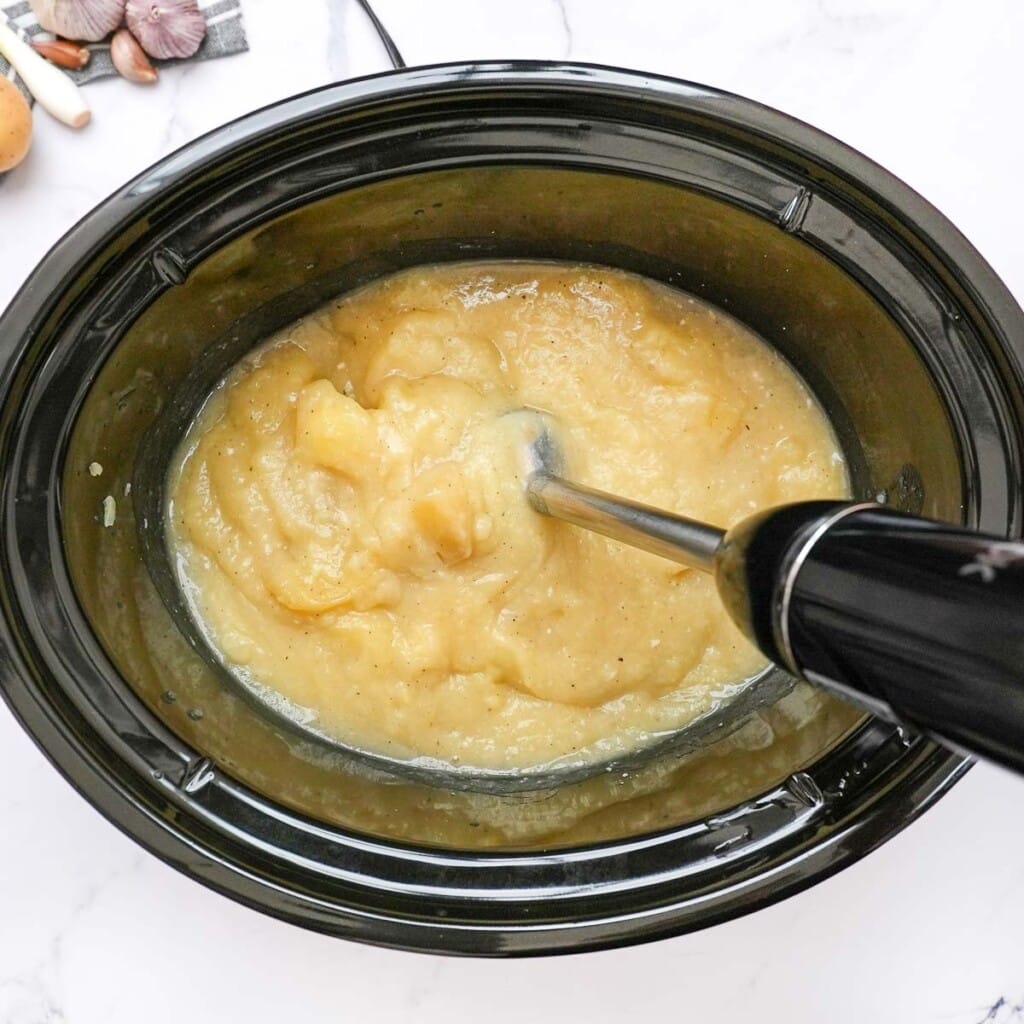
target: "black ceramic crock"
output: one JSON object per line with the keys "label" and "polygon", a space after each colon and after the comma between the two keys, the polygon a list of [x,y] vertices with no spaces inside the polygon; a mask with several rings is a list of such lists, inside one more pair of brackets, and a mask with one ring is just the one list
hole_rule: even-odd
{"label": "black ceramic crock", "polygon": [[[3,527],[0,561],[0,686],[15,715],[59,770],[108,818],[165,861],[219,891],[278,917],[332,934],[411,949],[488,955],[575,951],[634,942],[698,928],[756,909],[825,877],[883,842],[933,803],[967,769],[966,761],[902,730],[868,719],[811,763],[717,814],[587,841],[485,851],[459,842],[400,840],[346,822],[346,813],[389,814],[388,780],[357,777],[339,797],[333,819],[308,812],[333,777],[319,767],[281,797],[280,775],[306,755],[194,672],[161,660],[162,644],[183,646],[171,623],[140,654],[137,619],[152,594],[138,567],[150,514],[130,496],[143,448],[194,407],[196,380],[210,382],[250,344],[338,292],[398,268],[436,259],[567,258],[626,267],[701,295],[750,325],[792,361],[827,409],[850,461],[856,494],[1011,537],[1021,535],[1024,317],[983,259],[941,215],[885,171],[824,134],[755,103],[693,84],[594,66],[494,63],[414,69],[323,89],[262,110],[194,142],[139,176],[74,227],[40,264],[0,321],[0,451]],[[109,493],[118,507],[116,526],[104,526],[101,500]]]}

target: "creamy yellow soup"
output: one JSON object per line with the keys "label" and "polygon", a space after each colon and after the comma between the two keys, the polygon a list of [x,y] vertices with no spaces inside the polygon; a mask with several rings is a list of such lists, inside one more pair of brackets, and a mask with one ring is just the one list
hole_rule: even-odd
{"label": "creamy yellow soup", "polygon": [[764,667],[764,660],[731,623],[708,576],[536,514],[523,498],[523,419],[508,413],[526,406],[547,412],[565,458],[567,475],[580,482],[727,527],[759,509],[788,501],[846,495],[846,469],[827,420],[793,370],[749,330],[697,299],[624,272],[585,266],[510,262],[422,267],[373,283],[285,329],[239,364],[210,399],[181,447],[172,475],[168,513],[172,551],[196,619],[231,670],[286,711],[349,744],[401,757],[420,756],[492,769],[602,758],[627,751],[656,734],[683,727]]}

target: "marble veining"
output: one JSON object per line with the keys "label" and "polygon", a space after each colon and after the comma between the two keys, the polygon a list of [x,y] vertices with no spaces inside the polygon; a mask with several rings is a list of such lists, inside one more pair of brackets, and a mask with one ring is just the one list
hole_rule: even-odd
{"label": "marble veining", "polygon": [[986,1011],[984,1016],[980,1018],[978,1024],[1017,1024],[1017,1022],[1024,1021],[1024,997],[1019,1001],[1012,1001],[1001,995]]}
{"label": "marble veining", "polygon": [[566,0],[552,0],[558,12],[561,22],[564,35],[564,51],[563,56],[566,60],[571,59],[572,53],[573,37],[572,28],[566,6]]}
{"label": "marble veining", "polygon": [[[444,1022],[485,1017],[492,1024],[551,1019],[603,1022],[662,1018],[769,1024],[908,1022],[928,1024],[1014,1024],[1024,1021],[1024,978],[1019,923],[1024,916],[1024,782],[979,765],[933,811],[860,863],[791,900],[709,931],[642,947],[547,961],[475,962],[393,953],[313,935],[258,915],[182,877],[116,831],[63,781],[0,706],[0,1024],[156,1024],[303,1021]],[[408,62],[507,57],[582,60],[636,67],[713,84],[776,105],[844,139],[896,172],[946,212],[989,259],[1018,299],[1024,298],[1024,229],[1016,201],[1024,155],[1024,134],[1016,129],[1024,79],[1018,41],[1024,37],[1024,3],[988,0],[967,7],[952,0],[736,0],[722,4],[681,4],[676,0],[518,0],[514,6],[463,0],[371,0]],[[153,89],[108,79],[87,86],[95,123],[76,136],[37,111],[33,153],[0,187],[0,305],[6,303],[50,245],[95,203],[175,147],[246,112],[309,88],[387,68],[386,56],[356,0],[243,0],[250,53],[166,70]],[[179,254],[166,250],[153,267],[171,284],[188,270]],[[796,231],[812,197],[801,191],[787,205],[781,223]],[[196,790],[215,769],[201,758],[186,769],[181,785]],[[796,784],[795,797],[814,800]]]}

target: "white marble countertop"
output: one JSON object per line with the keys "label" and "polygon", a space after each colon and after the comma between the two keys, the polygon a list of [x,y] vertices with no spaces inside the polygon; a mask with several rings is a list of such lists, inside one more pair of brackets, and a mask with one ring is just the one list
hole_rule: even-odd
{"label": "white marble countertop", "polygon": [[[637,1018],[847,1024],[884,1021],[947,1024],[1024,1021],[1024,782],[982,765],[912,828],[845,872],[777,906],[701,933],[631,949],[549,960],[480,962],[382,951],[303,932],[247,910],[177,874],[122,836],[72,791],[0,706],[0,1024],[160,1024],[184,1021],[448,1021],[485,1017],[490,1024],[546,1019],[603,1022]],[[636,67],[700,81],[760,99],[837,135],[898,174],[952,218],[1024,301],[1024,222],[1016,196],[1024,159],[1019,103],[1024,91],[1024,5],[1017,0],[789,0],[688,3],[675,0],[519,0],[509,6],[481,0],[374,0],[410,64],[474,58],[567,58]],[[0,306],[4,305],[54,239],[128,177],[195,136],[253,108],[327,82],[384,68],[383,54],[355,0],[243,0],[251,53],[168,71],[151,90],[113,79],[88,86],[95,122],[77,137],[37,112],[34,152],[0,187]]]}

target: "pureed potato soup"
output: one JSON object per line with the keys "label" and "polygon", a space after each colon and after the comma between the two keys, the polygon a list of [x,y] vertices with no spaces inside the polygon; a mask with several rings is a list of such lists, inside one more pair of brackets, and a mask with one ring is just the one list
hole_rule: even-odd
{"label": "pureed potato soup", "polygon": [[389,277],[341,298],[276,335],[242,361],[210,398],[182,445],[172,470],[168,516],[173,560],[194,616],[230,670],[298,718],[352,746],[402,757],[423,756],[459,765],[506,768],[607,758],[690,722],[764,667],[764,659],[730,623],[709,576],[537,514],[525,500],[522,418],[507,414],[526,406],[546,412],[563,452],[567,478],[725,527],[763,508],[789,501],[847,495],[846,468],[827,420],[795,373],[774,351],[730,317],[690,296],[623,272],[588,266],[508,262],[424,267]]}

